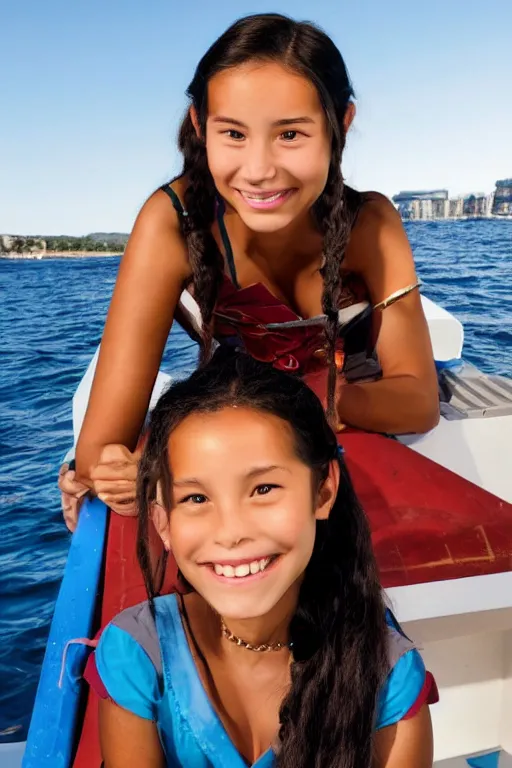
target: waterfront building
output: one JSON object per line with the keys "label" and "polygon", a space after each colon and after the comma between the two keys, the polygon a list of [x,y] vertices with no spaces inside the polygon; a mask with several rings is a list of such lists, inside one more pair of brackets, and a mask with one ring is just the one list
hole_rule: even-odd
{"label": "waterfront building", "polygon": [[497,181],[492,203],[491,211],[494,216],[512,216],[512,178],[508,179],[500,180]]}
{"label": "waterfront building", "polygon": [[432,202],[432,217],[435,219],[444,219],[449,217],[449,209],[450,201],[447,199],[433,199]]}
{"label": "waterfront building", "polygon": [[488,215],[488,198],[483,194],[469,194],[463,198],[463,202],[462,211],[463,217],[484,217]]}
{"label": "waterfront building", "polygon": [[402,191],[392,198],[393,201],[403,219],[430,219],[434,218],[433,212],[434,208],[438,203],[443,202],[443,211],[444,209],[444,201],[448,200],[448,190],[441,189],[426,191]]}
{"label": "waterfront building", "polygon": [[494,216],[503,216],[512,217],[512,178],[496,182],[496,190],[494,194],[475,193],[449,198],[448,191],[443,189],[419,191],[402,191],[392,198],[397,209],[404,220],[434,220],[457,219],[488,218]]}
{"label": "waterfront building", "polygon": [[462,218],[464,214],[464,197],[458,197],[452,199],[454,213],[453,214],[453,218]]}

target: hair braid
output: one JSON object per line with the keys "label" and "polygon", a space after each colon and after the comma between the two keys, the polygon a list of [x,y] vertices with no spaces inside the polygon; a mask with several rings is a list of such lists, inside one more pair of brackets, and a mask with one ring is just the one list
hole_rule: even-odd
{"label": "hair braid", "polygon": [[323,235],[323,249],[324,261],[321,272],[324,282],[322,300],[323,310],[327,317],[326,334],[328,345],[328,361],[329,365],[327,397],[327,414],[330,424],[335,428],[337,420],[335,404],[336,376],[336,350],[339,320],[338,316],[342,287],[341,267],[350,235],[352,221],[346,199],[345,188],[340,166],[341,148],[338,152],[334,152],[327,184],[315,207],[318,222]]}
{"label": "hair braid", "polygon": [[181,218],[182,231],[186,239],[192,271],[195,297],[200,309],[203,324],[201,350],[201,363],[207,362],[211,355],[213,332],[213,315],[223,275],[223,263],[221,254],[211,231],[215,216],[216,195],[214,182],[208,167],[205,142],[197,135],[189,114],[181,126],[178,144],[184,158],[183,175],[187,175],[188,185],[185,195],[186,215]]}

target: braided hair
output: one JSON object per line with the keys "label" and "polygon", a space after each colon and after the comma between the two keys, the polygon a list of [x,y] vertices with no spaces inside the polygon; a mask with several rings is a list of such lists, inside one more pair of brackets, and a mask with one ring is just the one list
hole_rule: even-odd
{"label": "braided hair", "polygon": [[335,434],[329,425],[320,402],[301,379],[278,370],[247,355],[221,346],[207,365],[197,368],[189,379],[174,383],[160,399],[151,416],[149,434],[140,463],[137,481],[138,531],[137,552],[153,612],[155,608],[154,599],[162,587],[165,558],[153,569],[150,552],[149,527],[152,506],[160,489],[160,502],[170,515],[173,507],[169,438],[173,431],[191,414],[217,412],[235,405],[274,415],[288,424],[292,433],[297,457],[311,470],[315,488],[321,488],[333,461],[339,461],[340,477],[338,492],[328,519],[317,521],[314,547],[301,584],[296,611],[290,625],[290,638],[293,644],[290,688],[281,704],[276,763],[277,768],[371,768],[372,744],[380,689],[388,670],[385,607],[367,519],[356,497],[343,457],[339,453]]}
{"label": "braided hair", "polygon": [[328,385],[328,415],[330,422],[334,422],[336,370],[335,354],[338,335],[338,309],[342,286],[341,266],[353,222],[361,202],[360,195],[345,187],[341,170],[341,160],[345,143],[344,118],[351,99],[354,94],[343,58],[331,39],[314,24],[295,21],[280,14],[256,14],[238,20],[213,44],[198,64],[194,77],[186,92],[198,117],[200,136],[196,132],[188,112],[179,131],[179,147],[184,159],[182,174],[187,176],[188,187],[184,196],[188,215],[182,221],[182,229],[188,245],[196,298],[200,308],[204,327],[202,342],[202,361],[207,361],[211,354],[214,310],[223,275],[223,262],[211,230],[215,218],[216,190],[208,165],[205,145],[208,83],[215,74],[251,60],[276,61],[307,78],[315,85],[326,115],[331,138],[331,160],[326,186],[314,206],[315,219],[323,237],[323,262],[322,273],[324,282],[322,304],[326,319],[329,370]]}

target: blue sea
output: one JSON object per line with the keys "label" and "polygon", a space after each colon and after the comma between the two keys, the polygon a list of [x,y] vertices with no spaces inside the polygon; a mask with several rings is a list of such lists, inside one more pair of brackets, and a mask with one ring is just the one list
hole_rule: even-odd
{"label": "blue sea", "polygon": [[[100,339],[119,261],[116,257],[27,261],[0,260],[0,321],[1,335],[0,398],[0,742],[25,740],[51,617],[69,545],[69,535],[62,521],[56,479],[59,463],[72,442],[71,399]],[[465,326],[465,357],[484,371],[512,376],[512,222],[489,221],[408,223],[407,228],[425,294],[457,316]],[[198,349],[179,328],[171,333],[163,364],[164,370],[186,372],[194,367]]]}

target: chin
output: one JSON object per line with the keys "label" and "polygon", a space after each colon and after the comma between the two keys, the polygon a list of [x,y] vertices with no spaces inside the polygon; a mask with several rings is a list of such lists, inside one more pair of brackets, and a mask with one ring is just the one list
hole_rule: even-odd
{"label": "chin", "polygon": [[298,214],[282,213],[277,212],[273,213],[264,212],[251,212],[236,210],[244,224],[252,231],[256,233],[270,234],[284,230],[297,219]]}

